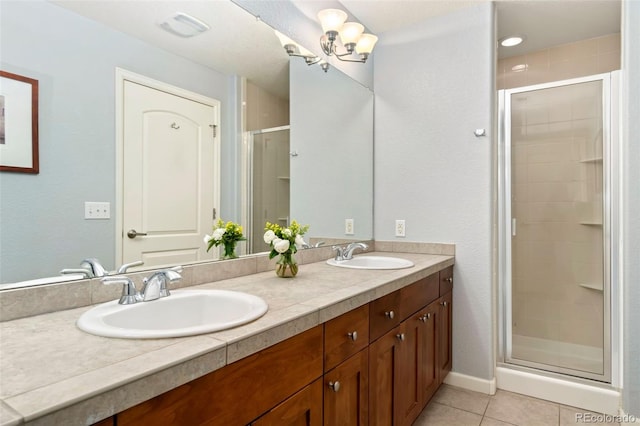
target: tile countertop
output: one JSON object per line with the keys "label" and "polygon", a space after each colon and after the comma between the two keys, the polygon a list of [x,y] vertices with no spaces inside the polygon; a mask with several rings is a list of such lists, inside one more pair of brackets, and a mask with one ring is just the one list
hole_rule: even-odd
{"label": "tile countertop", "polygon": [[246,292],[263,297],[269,306],[268,312],[256,321],[233,329],[190,337],[144,340],[105,338],[88,334],[76,328],[75,320],[91,306],[46,314],[0,323],[0,425],[5,426],[25,423],[79,425],[93,423],[167,391],[329,320],[454,264],[454,256],[407,253],[373,253],[408,259],[415,263],[415,267],[396,270],[362,270],[333,267],[323,262],[301,265],[296,279],[278,278],[273,271],[260,273],[192,287],[196,289],[219,288]]}

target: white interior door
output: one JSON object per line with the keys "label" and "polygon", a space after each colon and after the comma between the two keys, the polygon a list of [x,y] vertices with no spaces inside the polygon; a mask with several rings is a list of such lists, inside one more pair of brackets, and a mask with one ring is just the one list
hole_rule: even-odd
{"label": "white interior door", "polygon": [[216,191],[219,187],[218,164],[215,136],[218,112],[215,105],[210,105],[130,81],[124,80],[123,88],[122,209],[122,263],[143,260],[145,267],[172,264],[181,264],[211,258],[213,254],[207,253],[202,237],[211,230],[215,213],[215,200],[219,199]]}

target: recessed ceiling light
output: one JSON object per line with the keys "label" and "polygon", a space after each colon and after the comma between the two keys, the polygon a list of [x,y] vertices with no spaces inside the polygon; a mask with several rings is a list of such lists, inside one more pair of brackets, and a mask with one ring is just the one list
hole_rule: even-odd
{"label": "recessed ceiling light", "polygon": [[500,40],[500,42],[501,46],[506,47],[512,47],[520,44],[523,42],[524,38],[523,36],[510,36]]}

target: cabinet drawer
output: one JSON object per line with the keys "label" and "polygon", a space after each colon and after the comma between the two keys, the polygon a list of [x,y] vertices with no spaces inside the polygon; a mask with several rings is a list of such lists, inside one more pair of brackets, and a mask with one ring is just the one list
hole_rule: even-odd
{"label": "cabinet drawer", "polygon": [[369,342],[369,305],[364,305],[325,323],[324,346],[325,350],[324,359],[324,372],[328,371],[350,356],[365,348]]}
{"label": "cabinet drawer", "polygon": [[374,341],[400,323],[401,319],[400,306],[401,296],[400,291],[396,291],[371,302],[370,303],[370,341]]}
{"label": "cabinet drawer", "polygon": [[453,286],[453,266],[451,266],[445,269],[444,269],[439,272],[440,279],[439,290],[439,296],[442,296],[452,290]]}
{"label": "cabinet drawer", "polygon": [[117,415],[117,425],[122,426],[151,426],[168,424],[183,425],[203,425],[213,426],[246,425],[322,375],[322,326],[317,326],[277,344],[140,404],[122,412]]}
{"label": "cabinet drawer", "polygon": [[416,282],[400,290],[401,296],[400,316],[403,320],[435,300],[439,297],[439,276],[437,272]]}

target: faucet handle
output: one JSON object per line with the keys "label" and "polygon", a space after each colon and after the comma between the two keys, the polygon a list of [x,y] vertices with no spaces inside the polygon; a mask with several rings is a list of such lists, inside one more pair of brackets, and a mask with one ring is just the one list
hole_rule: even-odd
{"label": "faucet handle", "polygon": [[120,298],[118,303],[124,305],[137,303],[139,300],[139,295],[137,291],[134,283],[128,277],[115,275],[117,276],[107,276],[102,278],[101,282],[108,285],[117,284],[121,284],[123,285],[121,298]]}
{"label": "faucet handle", "polygon": [[337,245],[333,245],[332,248],[332,250],[336,252],[335,260],[337,261],[341,261],[344,260],[344,256],[345,248]]}
{"label": "faucet handle", "polygon": [[117,271],[118,274],[122,274],[126,273],[129,268],[137,266],[140,266],[144,264],[144,262],[140,260],[141,261],[136,261],[129,263],[124,264],[119,267]]}

